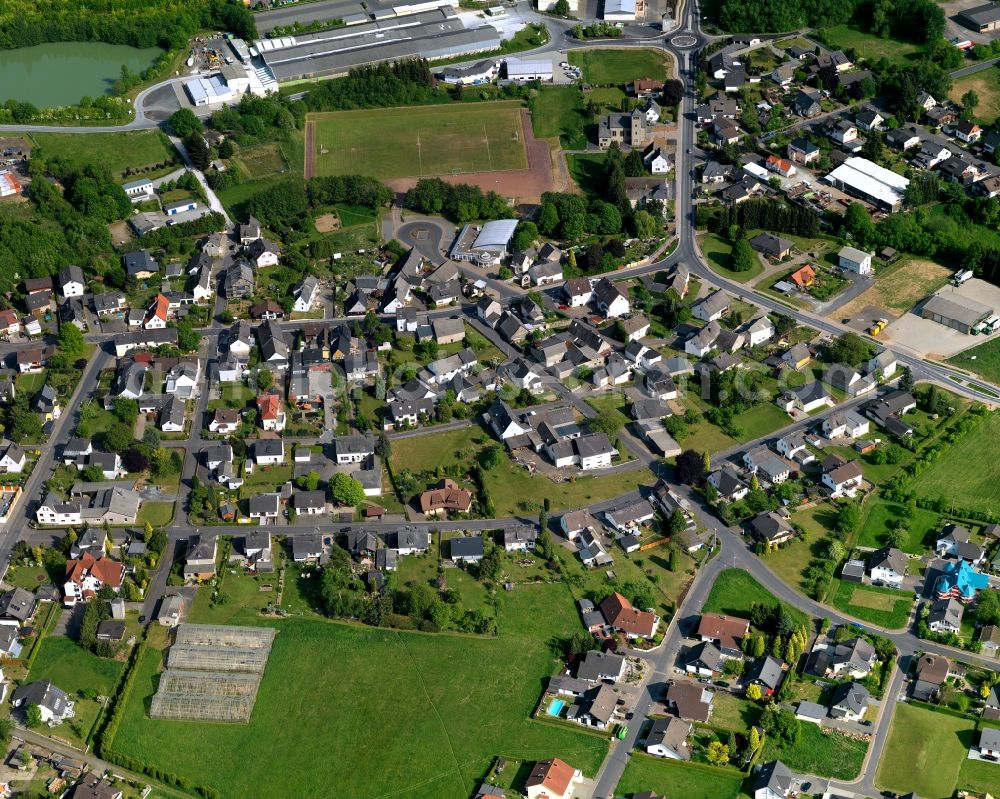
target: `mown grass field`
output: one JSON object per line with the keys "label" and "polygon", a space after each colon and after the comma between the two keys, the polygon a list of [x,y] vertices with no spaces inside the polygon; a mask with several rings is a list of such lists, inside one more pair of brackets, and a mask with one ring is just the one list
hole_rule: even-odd
{"label": "mown grass field", "polygon": [[[709,613],[713,612],[746,617],[752,604],[758,603],[774,604],[778,602],[777,598],[761,585],[748,573],[740,569],[727,569],[719,574],[705,603],[702,611]],[[808,616],[800,610],[785,604],[786,609],[796,624],[806,624]]]}
{"label": "mown grass field", "polygon": [[605,737],[528,719],[538,698],[542,679],[556,669],[549,643],[580,629],[577,615],[564,585],[521,586],[498,597],[500,635],[496,639],[395,632],[316,620],[267,621],[247,610],[229,617],[236,624],[274,624],[278,631],[251,721],[247,726],[148,720],[145,709],[156,686],[162,653],[154,648],[146,651],[113,748],[217,788],[225,799],[250,796],[348,796],[357,799],[391,796],[403,799],[467,799],[495,755],[529,759],[558,756],[593,776],[608,747]]}
{"label": "mown grass field", "polygon": [[533,99],[531,103],[532,128],[535,138],[559,138],[562,145],[568,149],[584,149],[587,144],[584,126],[586,121],[583,106],[583,98],[579,88],[575,85],[543,87]]}
{"label": "mown grass field", "polygon": [[641,791],[655,791],[665,796],[675,796],[687,799],[735,799],[739,793],[742,781],[738,775],[714,769],[693,767],[678,761],[655,758],[637,751],[632,756],[614,795],[628,796]]}
{"label": "mown grass field", "polygon": [[1000,337],[994,336],[985,342],[962,352],[948,359],[946,363],[974,372],[983,378],[995,383],[1000,382]]}
{"label": "mown grass field", "polygon": [[917,495],[933,498],[945,497],[956,505],[967,509],[987,511],[995,510],[1000,499],[1000,460],[983,455],[995,452],[1000,443],[1000,415],[993,413],[975,429],[955,444],[948,447],[942,457],[917,477],[912,484],[912,488]]}
{"label": "mown grass field", "polygon": [[740,272],[732,270],[732,245],[715,234],[711,233],[703,235],[700,239],[699,245],[706,259],[714,271],[727,278],[742,283],[747,283],[760,275],[764,269],[756,252],[754,254],[753,267],[746,271]]}
{"label": "mown grass field", "polygon": [[834,732],[826,734],[815,724],[801,723],[801,740],[794,747],[776,743],[774,738],[767,738],[761,763],[779,759],[792,769],[799,772],[846,780],[855,778],[859,774],[867,749],[867,743]]}
{"label": "mown grass field", "polygon": [[114,175],[119,176],[128,168],[141,168],[173,160],[175,152],[167,137],[161,130],[151,131],[94,133],[85,136],[59,133],[33,133],[32,138],[48,157],[59,156],[78,163],[95,163],[107,167]]}
{"label": "mown grass field", "polygon": [[[859,546],[872,547],[880,547],[885,545],[884,537],[888,529],[888,522],[903,517],[906,512],[904,506],[877,498],[870,506],[860,531],[857,542]],[[910,525],[906,539],[899,549],[912,554],[924,553],[926,544],[934,545],[931,539],[938,528],[938,513],[920,508],[915,508],[909,515]]]}
{"label": "mown grass field", "polygon": [[621,85],[637,79],[646,78],[665,80],[668,76],[668,70],[662,52],[653,49],[623,48],[602,48],[571,51],[568,57],[569,63],[582,68],[584,81],[597,86]]}
{"label": "mown grass field", "polygon": [[891,629],[903,628],[907,620],[913,603],[911,592],[872,586],[863,586],[856,583],[840,581],[835,586],[830,603],[838,609],[863,621]]}
{"label": "mown grass field", "polygon": [[917,59],[923,51],[919,45],[891,38],[881,38],[861,30],[853,25],[845,24],[823,29],[830,47],[842,49],[852,48],[857,51],[858,57],[875,61],[883,57],[894,63],[907,64]]}
{"label": "mown grass field", "polygon": [[364,174],[383,179],[519,169],[527,168],[519,102],[490,102],[322,113],[310,115],[316,130],[315,170],[317,175]]}
{"label": "mown grass field", "polygon": [[926,799],[944,799],[953,795],[960,769],[965,762],[973,738],[974,722],[901,703],[896,708],[887,744],[882,756],[876,778],[876,785],[902,794],[911,791]]}

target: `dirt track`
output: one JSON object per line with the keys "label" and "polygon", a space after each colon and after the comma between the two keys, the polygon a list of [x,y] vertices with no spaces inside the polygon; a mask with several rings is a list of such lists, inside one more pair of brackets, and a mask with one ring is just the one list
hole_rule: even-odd
{"label": "dirt track", "polygon": [[[515,199],[517,204],[538,202],[542,193],[554,189],[552,156],[546,141],[534,138],[531,125],[530,111],[522,108],[521,112],[524,141],[528,164],[528,169],[440,175],[441,179],[450,183],[463,183],[477,185],[485,191],[495,191],[506,197]],[[397,192],[404,192],[415,185],[418,177],[385,180],[386,184]],[[312,150],[310,127],[306,127],[306,178],[311,174],[310,154]]]}

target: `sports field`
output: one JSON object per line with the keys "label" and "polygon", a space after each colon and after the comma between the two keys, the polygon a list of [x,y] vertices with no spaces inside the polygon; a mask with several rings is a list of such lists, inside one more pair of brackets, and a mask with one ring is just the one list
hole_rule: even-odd
{"label": "sports field", "polygon": [[307,122],[315,128],[306,155],[306,175],[364,174],[382,179],[440,176],[480,172],[526,169],[528,165],[519,102],[490,102],[311,114]]}

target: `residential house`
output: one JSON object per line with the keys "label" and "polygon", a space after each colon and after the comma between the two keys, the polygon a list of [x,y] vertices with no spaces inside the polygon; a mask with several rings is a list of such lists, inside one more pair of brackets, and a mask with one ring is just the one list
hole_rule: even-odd
{"label": "residential house", "polygon": [[949,524],[943,528],[936,541],[935,546],[935,550],[939,556],[944,557],[952,556],[957,558],[961,546],[970,543],[971,532],[963,525]]}
{"label": "residential house", "polygon": [[784,676],[782,662],[768,655],[764,655],[751,662],[744,675],[743,680],[744,689],[750,685],[759,685],[764,696],[770,696],[776,691]]}
{"label": "residential house", "polygon": [[877,380],[884,380],[890,378],[896,371],[898,365],[898,361],[894,353],[890,349],[883,348],[873,357],[867,361],[865,368],[868,374],[872,376]]}
{"label": "residential house", "polygon": [[592,289],[590,281],[585,278],[571,278],[564,283],[562,291],[567,303],[571,307],[582,307],[586,305],[591,301],[592,295]]}
{"label": "residential house", "polygon": [[257,494],[250,497],[248,505],[248,518],[257,520],[259,524],[263,525],[278,518],[280,507],[280,495],[276,493],[268,493],[264,494]]}
{"label": "residential house", "polygon": [[24,469],[26,462],[26,454],[24,449],[20,445],[13,443],[9,443],[0,447],[0,473],[9,474],[20,474]]}
{"label": "residential house", "polygon": [[980,758],[986,758],[995,762],[1000,760],[1000,729],[985,727],[980,730],[979,751]]}
{"label": "residential house", "polygon": [[823,111],[820,104],[821,96],[818,91],[812,91],[800,90],[796,95],[792,102],[792,110],[799,116],[806,118],[811,118],[819,115]]}
{"label": "residential house", "polygon": [[528,799],[571,799],[582,778],[581,772],[557,758],[535,762],[524,784],[525,793]]}
{"label": "residential house", "polygon": [[845,246],[838,252],[838,264],[842,268],[863,276],[872,274],[873,270],[872,263],[872,254],[863,251],[849,246]]}
{"label": "residential house", "polygon": [[729,309],[729,299],[727,294],[721,290],[717,290],[706,297],[698,301],[692,306],[691,311],[694,317],[707,323],[719,320]]}
{"label": "residential house", "polygon": [[449,540],[449,556],[452,561],[456,563],[477,563],[483,560],[484,554],[484,542],[482,537],[477,535],[470,535],[454,538]]}
{"label": "residential house", "polygon": [[322,489],[316,490],[299,490],[294,493],[292,499],[292,503],[297,515],[320,515],[326,513],[326,492]]}
{"label": "residential house", "polygon": [[213,418],[210,421],[208,427],[210,431],[224,435],[230,434],[236,431],[240,424],[240,413],[238,409],[220,408],[214,412]]}
{"label": "residential house", "polygon": [[268,240],[263,238],[259,238],[250,243],[246,250],[247,256],[254,265],[258,268],[263,268],[272,266],[276,266],[279,262],[279,256],[280,252],[277,244]]}
{"label": "residential house", "polygon": [[647,753],[659,757],[687,761],[691,759],[691,751],[687,739],[692,729],[692,724],[676,717],[665,717],[655,720],[647,735],[645,748]]}
{"label": "residential house", "polygon": [[253,444],[253,455],[254,461],[258,466],[275,465],[283,463],[285,458],[283,439],[260,439]]}
{"label": "residential house", "polygon": [[765,231],[752,238],[749,243],[753,249],[769,257],[780,260],[788,256],[794,244],[792,241],[784,239],[771,233]]}
{"label": "residential house", "polygon": [[729,658],[742,658],[741,642],[748,633],[750,624],[748,620],[736,617],[712,613],[703,613],[700,619],[696,634],[703,642],[711,642],[717,646],[724,657]]}
{"label": "residential house", "polygon": [[648,611],[641,611],[633,607],[630,601],[616,591],[600,603],[600,609],[608,626],[613,629],[623,632],[629,638],[637,638],[650,639],[655,635],[660,619],[656,614]]}
{"label": "residential house", "polygon": [[83,296],[86,290],[86,283],[83,271],[79,266],[72,265],[60,269],[57,275],[57,279],[62,295],[66,298],[79,297]]}
{"label": "residential house", "polygon": [[820,676],[830,675],[839,679],[861,679],[868,675],[874,667],[877,660],[877,654],[872,644],[863,638],[857,637],[843,642],[834,646],[831,651],[827,651],[826,669]]}
{"label": "residential house", "polygon": [[714,694],[703,686],[692,682],[675,680],[668,683],[665,699],[665,703],[670,710],[677,714],[679,718],[703,724],[707,723],[711,714]]}
{"label": "residential house", "polygon": [[776,173],[782,177],[789,178],[795,175],[797,171],[795,166],[790,160],[781,158],[772,154],[766,161],[766,168],[770,171]]}
{"label": "residential house", "polygon": [[457,483],[444,477],[436,487],[422,493],[419,499],[421,511],[428,516],[435,516],[451,512],[468,513],[472,503],[472,494],[468,491],[459,487]]}
{"label": "residential house", "polygon": [[855,119],[856,124],[859,129],[866,132],[871,132],[882,131],[885,121],[884,117],[872,108],[866,108],[856,114]]}
{"label": "residential house", "polygon": [[868,563],[868,570],[872,584],[885,586],[900,589],[906,573],[908,558],[906,554],[900,550],[890,547],[884,547],[871,554]]}
{"label": "residential house", "polygon": [[[255,284],[253,269],[250,265],[243,261],[237,261],[228,266],[223,274],[222,284],[223,294],[226,300],[240,299],[253,293]],[[262,317],[253,313],[255,306],[251,308],[251,315],[258,319]],[[269,300],[279,311],[281,307]]]}
{"label": "residential house", "polygon": [[75,715],[74,702],[70,699],[68,694],[52,684],[51,680],[46,679],[24,684],[15,689],[11,696],[11,707],[26,710],[30,705],[38,708],[42,722],[50,726],[58,724]]}
{"label": "residential house", "polygon": [[784,515],[774,511],[760,513],[748,523],[750,533],[758,540],[767,544],[778,545],[788,541],[795,537],[796,532]]}
{"label": "residential house", "polygon": [[117,593],[122,585],[126,569],[123,564],[103,555],[97,559],[89,552],[84,552],[79,559],[68,559],[66,565],[66,579],[64,585],[64,605],[71,607],[82,601],[89,601],[102,587],[108,587]]}
{"label": "residential house", "polygon": [[594,287],[592,298],[599,311],[608,319],[621,317],[627,315],[630,311],[630,302],[625,292],[608,278],[601,278]]}
{"label": "residential house", "polygon": [[807,165],[819,159],[821,152],[820,147],[803,137],[796,137],[790,141],[787,147],[787,156],[792,162]]}
{"label": "residential house", "polygon": [[716,489],[719,499],[725,502],[735,502],[746,496],[749,491],[749,487],[738,475],[734,467],[725,463],[721,468],[716,470],[709,475],[708,482]]}
{"label": "residential house", "polygon": [[297,312],[306,313],[310,311],[315,303],[319,293],[320,284],[318,278],[308,274],[293,291],[295,298],[293,305],[293,310]]}
{"label": "residential house", "polygon": [[917,660],[914,670],[914,678],[912,691],[914,698],[923,701],[933,701],[937,699],[941,688],[948,676],[951,664],[946,657],[929,653],[923,653]]}
{"label": "residential house", "polygon": [[276,393],[268,393],[257,397],[258,416],[262,427],[265,431],[271,431],[280,432],[284,430],[286,422],[286,416],[283,402],[280,395]]}
{"label": "residential house", "polygon": [[871,702],[871,693],[860,683],[855,682],[851,683],[842,683],[835,687],[830,697],[830,717],[847,721],[858,721],[862,719]]}
{"label": "residential house", "polygon": [[954,598],[939,599],[932,603],[926,621],[928,628],[935,633],[944,633],[959,634],[964,610],[964,606]]}
{"label": "residential house", "polygon": [[842,438],[856,439],[867,434],[870,426],[869,421],[851,410],[831,414],[825,418],[822,425],[824,435],[831,439]]}
{"label": "residential house", "polygon": [[148,250],[142,250],[126,253],[123,257],[123,265],[127,275],[138,280],[144,280],[150,278],[159,273],[160,270],[159,265],[152,257]]}
{"label": "residential house", "polygon": [[860,464],[856,461],[851,461],[834,466],[830,470],[824,469],[822,477],[822,483],[830,492],[832,497],[840,497],[844,496],[853,497],[863,482],[863,474]]}
{"label": "residential house", "polygon": [[966,560],[959,560],[946,563],[934,585],[934,591],[938,599],[951,597],[966,603],[972,602],[978,593],[989,586],[989,576],[977,571]]}
{"label": "residential house", "polygon": [[533,526],[519,525],[519,526],[504,529],[502,533],[502,541],[505,551],[510,552],[527,552],[534,549],[537,541],[538,534]]}
{"label": "residential house", "polygon": [[34,594],[20,587],[15,587],[4,592],[0,597],[0,625],[7,625],[11,623],[15,625],[23,625],[28,623],[34,614],[37,602]]}
{"label": "residential house", "polygon": [[775,334],[775,329],[773,324],[767,316],[760,316],[745,324],[743,331],[746,338],[746,346],[751,347],[760,346],[773,338]]}
{"label": "residential house", "polygon": [[720,673],[723,669],[725,660],[720,650],[713,642],[702,642],[688,650],[685,656],[685,670],[689,673],[697,676],[710,678]]}
{"label": "residential house", "polygon": [[182,577],[186,580],[202,581],[212,579],[216,574],[216,563],[218,555],[217,538],[206,534],[197,534],[188,538]]}

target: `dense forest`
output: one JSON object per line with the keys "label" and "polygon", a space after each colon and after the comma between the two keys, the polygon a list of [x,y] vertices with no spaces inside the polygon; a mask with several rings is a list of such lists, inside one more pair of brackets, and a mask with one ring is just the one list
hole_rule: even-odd
{"label": "dense forest", "polygon": [[855,21],[875,35],[885,38],[890,36],[922,44],[932,44],[942,37],[944,29],[944,16],[940,6],[931,0],[722,0],[718,6],[718,21],[722,28],[731,32],[775,32],[792,31],[805,27],[823,28]]}
{"label": "dense forest", "polygon": [[186,46],[188,39],[202,29],[230,31],[243,38],[256,38],[256,28],[252,15],[239,0],[4,0],[0,5],[0,50],[60,41],[95,41],[144,47],[158,46],[167,49],[178,49]]}

